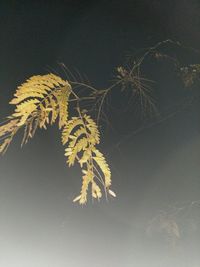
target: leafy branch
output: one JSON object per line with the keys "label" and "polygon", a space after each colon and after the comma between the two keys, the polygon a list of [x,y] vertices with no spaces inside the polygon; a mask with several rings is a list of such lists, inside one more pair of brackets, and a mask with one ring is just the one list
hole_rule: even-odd
{"label": "leafy branch", "polygon": [[[135,134],[145,129],[163,121],[174,115],[174,112],[169,114],[164,118],[160,118],[151,86],[154,81],[145,77],[143,70],[143,66],[148,59],[159,60],[166,60],[170,62],[186,88],[192,88],[200,79],[200,64],[181,65],[177,58],[171,55],[162,52],[163,47],[171,45],[197,53],[198,51],[184,46],[178,42],[170,40],[166,40],[144,50],[140,53],[130,58],[128,63],[117,67],[115,71],[115,77],[110,86],[103,89],[97,89],[88,82],[83,80],[80,74],[78,79],[62,64],[65,74],[69,77],[66,81],[57,75],[51,73],[44,75],[36,75],[31,77],[24,83],[18,86],[13,98],[9,103],[15,106],[14,112],[9,116],[0,125],[0,153],[4,154],[16,134],[20,129],[24,129],[24,133],[21,145],[26,144],[30,138],[33,138],[36,131],[39,128],[47,129],[47,126],[57,123],[62,136],[62,143],[65,148],[65,155],[67,158],[67,166],[72,166],[77,162],[82,170],[82,187],[80,193],[74,200],[84,205],[87,201],[88,195],[88,190],[91,189],[91,194],[93,198],[100,199],[102,196],[101,186],[104,189],[106,198],[108,194],[115,197],[115,193],[110,189],[111,183],[111,172],[104,156],[97,147],[100,142],[99,126],[106,98],[117,90],[131,92],[135,104],[139,105],[143,114],[156,118],[156,120],[146,126],[140,128],[131,134]],[[96,119],[92,117],[96,110]],[[131,137],[128,134],[126,138]]]}

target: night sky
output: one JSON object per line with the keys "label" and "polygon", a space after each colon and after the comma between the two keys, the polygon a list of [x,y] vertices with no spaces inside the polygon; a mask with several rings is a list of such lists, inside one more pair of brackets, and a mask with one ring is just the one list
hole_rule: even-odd
{"label": "night sky", "polygon": [[[200,208],[194,207],[188,208],[191,202],[200,199],[200,112],[198,100],[163,122],[132,135],[130,134],[145,124],[134,113],[135,108],[130,107],[126,112],[127,96],[123,98],[121,92],[111,95],[106,110],[110,124],[101,123],[101,149],[105,154],[112,171],[112,188],[118,197],[107,202],[104,197],[98,202],[89,200],[86,206],[82,207],[71,201],[79,192],[81,185],[81,172],[78,166],[69,169],[66,165],[63,148],[60,139],[60,133],[56,126],[50,127],[46,130],[38,130],[34,138],[21,149],[20,144],[22,133],[18,134],[4,156],[0,159],[0,266],[5,267],[161,267],[198,267],[200,260],[198,248],[200,241]],[[92,84],[101,89],[108,87],[116,74],[114,69],[124,63],[127,56],[142,48],[151,46],[159,42],[170,38],[194,49],[200,49],[200,2],[196,0],[174,0],[162,1],[154,0],[66,1],[8,1],[0,1],[0,111],[1,121],[14,110],[8,103],[12,98],[17,86],[33,75],[52,72],[68,79],[58,63],[63,62],[74,74],[78,70],[82,75],[86,75]],[[185,90],[170,71],[170,67],[157,64],[147,64],[146,72],[159,81],[154,85],[158,108],[165,114],[165,110],[176,111],[176,103],[193,93]],[[162,211],[169,212],[175,207],[185,207],[174,219],[180,229],[180,237],[176,248],[172,248],[163,233],[154,227],[149,235],[147,231],[148,223]],[[178,55],[183,65],[200,63],[200,54],[183,49]]]}

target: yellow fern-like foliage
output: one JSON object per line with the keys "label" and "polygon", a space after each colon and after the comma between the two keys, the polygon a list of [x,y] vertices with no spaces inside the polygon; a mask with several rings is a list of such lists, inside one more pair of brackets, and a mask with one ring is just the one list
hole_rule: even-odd
{"label": "yellow fern-like foliage", "polygon": [[86,203],[87,199],[87,193],[89,185],[91,184],[92,197],[95,198],[100,199],[102,195],[98,182],[102,183],[104,188],[110,195],[115,196],[114,192],[109,189],[111,182],[111,173],[109,168],[103,155],[96,147],[100,140],[98,128],[95,122],[87,115],[80,112],[78,117],[72,117],[69,121],[68,116],[68,106],[70,102],[71,93],[79,102],[79,97],[74,93],[70,84],[54,74],[48,74],[46,75],[38,75],[30,77],[27,81],[18,87],[10,104],[15,105],[14,113],[8,117],[8,120],[0,125],[0,153],[5,153],[14,136],[20,128],[24,128],[24,134],[22,142],[22,145],[27,143],[28,139],[33,137],[37,128],[42,128],[46,129],[47,124],[54,124],[58,118],[58,125],[62,132],[62,143],[68,145],[65,150],[65,154],[67,157],[67,164],[70,166],[74,165],[75,161],[79,163],[82,169],[83,177],[81,193],[74,201],[79,200],[80,205]]}
{"label": "yellow fern-like foliage", "polygon": [[74,165],[75,161],[79,163],[82,169],[83,176],[82,177],[82,187],[80,195],[73,200],[75,201],[79,201],[80,204],[85,204],[87,201],[87,193],[90,183],[91,185],[92,197],[100,199],[102,195],[100,187],[97,185],[97,181],[101,183],[106,191],[112,194],[109,188],[111,184],[111,173],[108,165],[103,155],[95,146],[100,143],[100,136],[98,128],[96,124],[89,115],[83,114],[78,117],[74,117],[70,120],[68,122],[63,129],[62,134],[62,142],[64,146],[67,142],[68,147],[65,150],[65,156],[67,156],[67,163],[69,166]]}
{"label": "yellow fern-like foliage", "polygon": [[19,121],[18,119],[14,119],[1,126],[0,127],[0,137],[1,141],[0,148],[0,153],[4,154],[6,151],[14,136],[18,129],[18,125],[17,127]]}
{"label": "yellow fern-like foliage", "polygon": [[67,120],[68,114],[68,101],[69,95],[71,91],[71,87],[69,83],[63,80],[59,77],[53,74],[49,74],[45,75],[39,75],[33,76],[20,86],[18,88],[14,96],[14,99],[9,103],[16,105],[15,113],[11,117],[19,118],[18,127],[24,125],[30,116],[34,116],[39,117],[38,123],[40,128],[46,128],[46,124],[50,123],[49,116],[51,112],[51,123],[54,123],[57,117],[59,116],[59,128],[63,127]]}
{"label": "yellow fern-like foliage", "polygon": [[68,100],[71,92],[71,88],[70,84],[59,77],[53,74],[49,74],[45,75],[37,75],[30,78],[24,83],[17,88],[14,98],[10,101],[10,104],[15,105],[15,110],[13,114],[8,117],[8,122],[4,124],[0,127],[0,137],[1,141],[0,148],[0,152],[3,153],[5,152],[17,131],[22,127],[24,127],[24,136],[22,141],[22,145],[28,141],[28,139],[33,137],[37,128],[42,128],[46,129],[46,124],[52,124],[59,118],[58,124],[60,129],[66,124],[68,117]]}

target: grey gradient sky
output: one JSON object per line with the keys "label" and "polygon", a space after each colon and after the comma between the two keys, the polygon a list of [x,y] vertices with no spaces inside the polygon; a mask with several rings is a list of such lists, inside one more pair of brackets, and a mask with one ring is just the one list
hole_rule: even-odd
{"label": "grey gradient sky", "polygon": [[[121,95],[116,95],[111,101],[113,107],[107,114],[115,130],[108,126],[103,128],[101,149],[106,155],[112,171],[113,188],[118,197],[107,202],[103,199],[98,203],[89,201],[88,206],[81,207],[71,202],[78,193],[81,185],[81,174],[79,168],[66,168],[64,150],[60,141],[60,134],[55,126],[46,131],[38,130],[34,139],[21,149],[20,145],[21,135],[17,136],[5,155],[0,159],[0,267],[168,267],[198,267],[200,260],[198,248],[200,241],[200,208],[187,209],[188,203],[200,199],[200,128],[199,103],[195,103],[165,122],[145,130],[125,140],[125,135],[135,130],[138,122],[131,112],[121,112]],[[0,114],[2,119],[13,111],[8,104],[17,86],[30,76],[36,74],[44,74],[52,70],[64,76],[62,70],[57,63],[63,61],[72,71],[75,67],[80,73],[84,73],[97,87],[104,88],[113,77],[113,69],[123,63],[126,55],[141,48],[153,45],[159,41],[171,38],[198,49],[200,48],[200,4],[198,0],[155,1],[140,0],[81,1],[0,1]],[[150,235],[146,231],[148,223],[162,211],[170,211],[174,206],[187,207],[175,217],[180,230],[180,239],[175,250],[170,247],[166,239],[155,227]],[[175,101],[187,95],[178,84],[171,82],[164,68],[148,67],[153,76],[158,71],[162,86],[157,86],[159,108],[172,108]],[[191,53],[186,55],[182,51],[185,62],[194,63],[200,62],[200,57]],[[118,148],[115,144],[121,140],[124,140]],[[174,103],[170,106],[172,98]]]}

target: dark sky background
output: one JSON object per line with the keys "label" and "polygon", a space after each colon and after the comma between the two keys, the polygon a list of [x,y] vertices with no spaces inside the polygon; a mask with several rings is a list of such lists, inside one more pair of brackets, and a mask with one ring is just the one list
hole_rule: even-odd
{"label": "dark sky background", "polygon": [[[71,202],[78,193],[81,185],[81,173],[77,167],[69,169],[65,166],[64,150],[60,141],[60,134],[56,127],[49,128],[47,132],[39,129],[34,139],[20,150],[21,134],[17,136],[4,157],[0,160],[0,267],[113,267],[162,267],[166,266],[187,267],[199,266],[198,248],[200,241],[199,209],[186,209],[176,217],[181,236],[176,249],[171,249],[163,235],[156,229],[149,238],[145,231],[149,221],[163,210],[167,211],[170,207],[186,205],[200,198],[200,126],[199,106],[197,102],[160,124],[149,128],[127,139],[122,139],[136,128],[137,119],[129,110],[126,114],[121,106],[126,105],[126,100],[122,100],[121,95],[116,94],[110,102],[115,106],[115,111],[107,109],[108,115],[114,130],[107,125],[102,133],[102,144],[101,148],[106,155],[112,171],[113,189],[117,194],[117,198],[108,202],[103,199],[98,203],[89,201],[87,206],[81,207]],[[72,71],[76,68],[80,73],[85,74],[96,87],[105,88],[114,75],[114,69],[123,63],[127,54],[169,38],[198,49],[200,48],[200,2],[196,0],[173,0],[164,1],[152,0],[68,1],[9,1],[0,1],[0,114],[2,119],[13,111],[8,104],[12,97],[17,86],[30,76],[55,71],[66,78],[57,62],[64,62]],[[157,84],[158,106],[171,109],[176,102],[188,95],[177,81],[174,83],[166,69],[152,65],[147,70],[155,76],[158,70],[158,78],[162,85]],[[200,63],[200,55],[183,50],[179,56],[184,63]],[[117,148],[116,143],[123,140]]]}

